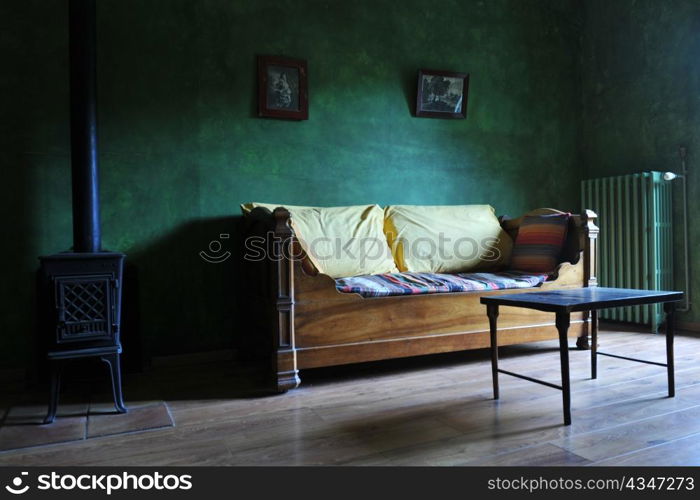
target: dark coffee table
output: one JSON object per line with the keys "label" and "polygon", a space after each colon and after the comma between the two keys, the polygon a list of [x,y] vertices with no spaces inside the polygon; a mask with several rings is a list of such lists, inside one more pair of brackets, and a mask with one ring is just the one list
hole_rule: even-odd
{"label": "dark coffee table", "polygon": [[[568,330],[571,312],[591,311],[591,378],[597,378],[597,355],[604,355],[644,363],[667,367],[669,397],[674,397],[675,393],[673,348],[675,304],[683,298],[683,292],[675,291],[658,291],[593,287],[572,289],[519,293],[481,297],[481,303],[486,305],[489,319],[494,400],[499,398],[498,373],[503,373],[561,390],[563,395],[564,425],[571,425],[569,360],[568,353]],[[559,338],[562,386],[498,368],[497,321],[499,306],[518,307],[556,313],[556,326]],[[666,315],[666,331],[667,363],[661,363],[626,357],[597,351],[597,311],[605,308],[642,305],[663,302]]]}

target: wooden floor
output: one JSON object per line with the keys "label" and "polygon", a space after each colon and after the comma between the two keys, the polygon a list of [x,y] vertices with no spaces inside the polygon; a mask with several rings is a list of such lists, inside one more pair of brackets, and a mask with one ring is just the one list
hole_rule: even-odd
{"label": "wooden floor", "polygon": [[[302,372],[302,387],[285,395],[255,396],[257,377],[226,362],[159,368],[145,374],[128,376],[125,385],[126,403],[135,406],[164,400],[176,425],[171,427],[0,452],[0,465],[297,465],[308,464],[383,465],[700,465],[700,337],[676,337],[677,397],[667,399],[665,368],[601,356],[598,380],[589,380],[589,351],[571,350],[573,426],[562,426],[561,392],[502,374],[500,402],[491,399],[490,366],[486,352],[480,351]],[[502,349],[502,368],[559,383],[559,358],[554,341]],[[664,335],[602,331],[599,349],[623,355],[663,361],[665,353]],[[2,399],[4,407],[21,404],[27,396],[9,394]]]}

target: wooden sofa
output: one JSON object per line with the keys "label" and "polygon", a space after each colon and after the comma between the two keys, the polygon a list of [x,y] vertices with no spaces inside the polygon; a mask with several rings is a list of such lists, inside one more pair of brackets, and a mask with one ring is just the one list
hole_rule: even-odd
{"label": "wooden sofa", "polygon": [[[411,295],[365,298],[358,294],[337,292],[334,279],[317,271],[301,251],[290,224],[290,213],[282,207],[271,211],[258,207],[246,216],[246,246],[250,237],[258,238],[258,248],[264,238],[270,258],[248,260],[245,265],[249,301],[245,306],[248,319],[247,331],[270,350],[271,373],[276,391],[284,392],[300,385],[299,371],[303,369],[471,349],[484,348],[489,345],[489,327],[485,309],[479,302],[480,296],[532,291],[528,289]],[[554,289],[595,285],[596,214],[588,210],[582,215],[572,216],[561,263],[551,277],[539,289]],[[499,343],[503,345],[558,338],[553,315],[524,309],[502,307],[499,317]],[[580,313],[571,317],[570,336],[577,337],[578,348],[588,348],[589,317]],[[501,226],[515,239],[522,217],[512,219],[500,217]],[[561,213],[552,209],[537,209],[525,215]]]}

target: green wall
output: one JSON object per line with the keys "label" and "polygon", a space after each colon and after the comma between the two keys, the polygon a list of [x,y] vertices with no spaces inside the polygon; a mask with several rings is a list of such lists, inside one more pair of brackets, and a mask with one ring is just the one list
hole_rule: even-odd
{"label": "green wall", "polygon": [[[688,147],[688,170],[689,209],[691,221],[700,208],[700,183],[698,175],[700,162],[700,8],[698,0],[585,0],[584,5],[584,27],[582,59],[583,91],[582,133],[581,148],[586,178],[590,178],[651,170],[680,172],[679,144]],[[676,288],[683,288],[682,215],[681,181],[674,181],[676,246]],[[700,281],[694,278],[699,275],[700,242],[696,225],[690,224],[691,258],[691,292],[695,298],[700,297]],[[700,322],[700,307],[696,307],[688,314],[681,314],[681,320],[688,322]]]}
{"label": "green wall", "polygon": [[[581,8],[576,0],[395,1],[243,0],[98,0],[99,121],[104,248],[126,252],[137,269],[141,332],[148,350],[156,355],[230,347],[240,321],[235,291],[242,288],[235,258],[221,265],[205,264],[197,254],[222,233],[236,232],[238,205],[248,200],[320,205],[359,204],[438,204],[491,203],[499,212],[516,216],[539,205],[577,210],[579,173]],[[0,366],[23,365],[33,308],[33,277],[38,255],[63,251],[71,246],[67,61],[67,0],[3,0],[0,4],[0,52],[4,66],[0,76],[0,155],[3,180],[6,266],[0,300]],[[301,123],[257,118],[255,54],[281,54],[308,59],[310,119]],[[411,117],[418,68],[471,72],[467,120],[440,120]]]}

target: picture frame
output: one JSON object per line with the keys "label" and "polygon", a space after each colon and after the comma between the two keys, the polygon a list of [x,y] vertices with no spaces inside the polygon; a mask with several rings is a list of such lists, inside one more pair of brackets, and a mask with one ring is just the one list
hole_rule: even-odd
{"label": "picture frame", "polygon": [[258,116],[263,117],[297,120],[308,120],[308,72],[306,60],[276,56],[262,55],[257,57],[258,67]]}
{"label": "picture frame", "polygon": [[416,108],[416,117],[422,117],[456,119],[466,119],[469,78],[469,73],[421,69],[418,73]]}

